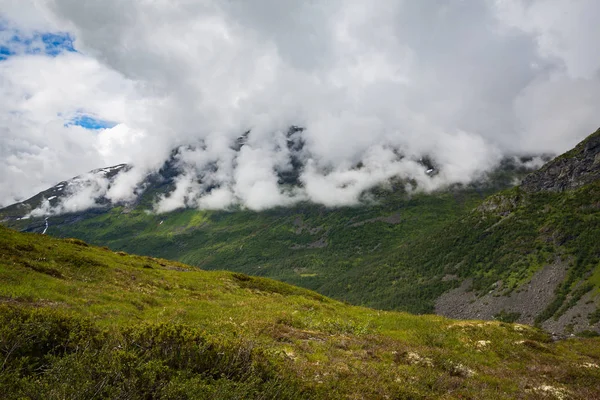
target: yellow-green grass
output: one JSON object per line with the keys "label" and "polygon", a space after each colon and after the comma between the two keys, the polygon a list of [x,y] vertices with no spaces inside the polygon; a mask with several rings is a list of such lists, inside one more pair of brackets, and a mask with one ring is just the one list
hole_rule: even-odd
{"label": "yellow-green grass", "polygon": [[[0,309],[5,314],[16,308],[86,318],[106,333],[138,326],[171,326],[175,329],[192,329],[214,339],[248,343],[272,365],[282,382],[294,382],[303,398],[474,398],[506,399],[519,398],[600,398],[600,342],[598,338],[569,340],[553,343],[541,331],[526,326],[486,321],[456,321],[437,316],[416,316],[405,313],[380,311],[347,305],[310,291],[267,279],[221,271],[203,271],[177,262],[113,252],[107,249],[93,247],[74,239],[62,240],[40,235],[18,233],[0,226],[0,301],[5,303]],[[10,356],[0,336],[0,358]],[[43,371],[30,379],[42,379]]]}

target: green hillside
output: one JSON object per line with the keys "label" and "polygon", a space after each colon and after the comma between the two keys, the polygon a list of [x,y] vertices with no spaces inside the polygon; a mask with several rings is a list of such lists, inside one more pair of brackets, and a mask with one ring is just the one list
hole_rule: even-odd
{"label": "green hillside", "polygon": [[[60,237],[76,237],[96,245],[107,246],[114,250],[172,259],[210,270],[223,269],[271,278],[307,288],[338,299],[379,308],[400,309],[412,312],[434,312],[434,298],[455,283],[440,283],[440,279],[424,279],[416,282],[399,296],[387,296],[389,281],[382,287],[372,287],[368,290],[362,290],[363,279],[377,279],[363,274],[366,269],[385,276],[398,252],[409,242],[420,237],[426,237],[475,207],[487,196],[509,186],[517,177],[524,176],[525,168],[507,165],[483,182],[463,187],[457,186],[441,192],[408,194],[404,189],[405,183],[399,181],[386,188],[381,188],[369,194],[371,199],[367,204],[354,207],[331,208],[310,204],[306,204],[257,212],[247,210],[207,211],[184,209],[160,215],[148,212],[154,192],[148,190],[136,207],[118,207],[108,210],[91,210],[81,214],[49,217],[47,234]],[[44,218],[3,222],[18,230],[44,231]]]}
{"label": "green hillside", "polygon": [[392,398],[396,399],[467,398],[479,399],[548,398],[592,399],[600,397],[600,339],[596,338],[550,342],[547,335],[531,327],[500,322],[456,321],[436,316],[415,316],[403,313],[378,311],[344,304],[312,292],[267,279],[228,272],[209,272],[171,261],[131,255],[94,247],[76,239],[62,240],[36,234],[24,234],[0,227],[0,390],[6,399],[36,398],[55,399],[95,398],[164,399],[273,399],[326,398],[333,399]]}

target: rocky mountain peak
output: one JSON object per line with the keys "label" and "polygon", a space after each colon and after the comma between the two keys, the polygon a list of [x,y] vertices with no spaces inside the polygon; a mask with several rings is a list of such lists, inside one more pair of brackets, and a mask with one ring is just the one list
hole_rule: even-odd
{"label": "rocky mountain peak", "polygon": [[527,176],[522,182],[521,187],[524,191],[529,192],[547,191],[558,192],[575,189],[600,179],[600,128],[597,131],[589,136],[570,151],[550,161],[537,171]]}

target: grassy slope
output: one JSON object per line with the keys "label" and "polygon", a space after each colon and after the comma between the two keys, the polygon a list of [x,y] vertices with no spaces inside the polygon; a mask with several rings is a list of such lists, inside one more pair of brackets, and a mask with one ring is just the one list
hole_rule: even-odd
{"label": "grassy slope", "polygon": [[554,392],[580,399],[600,397],[600,339],[582,339],[548,343],[545,335],[532,328],[496,322],[454,321],[439,317],[380,311],[346,305],[312,292],[279,282],[228,272],[206,272],[171,261],[126,255],[88,246],[78,240],[61,240],[35,234],[22,234],[0,227],[0,320],[0,389],[7,398],[26,396],[52,398],[80,398],[120,396],[166,398],[447,398],[541,398]]}

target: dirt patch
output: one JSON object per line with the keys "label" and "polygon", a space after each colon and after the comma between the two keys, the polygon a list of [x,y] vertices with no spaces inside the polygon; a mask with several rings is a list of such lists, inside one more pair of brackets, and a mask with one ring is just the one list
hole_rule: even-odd
{"label": "dirt patch", "polygon": [[71,306],[63,302],[53,301],[45,299],[37,299],[39,300],[24,298],[18,298],[4,296],[0,296],[0,304],[26,305],[32,307],[40,308],[45,307],[59,308],[57,307],[66,308],[70,308]]}

